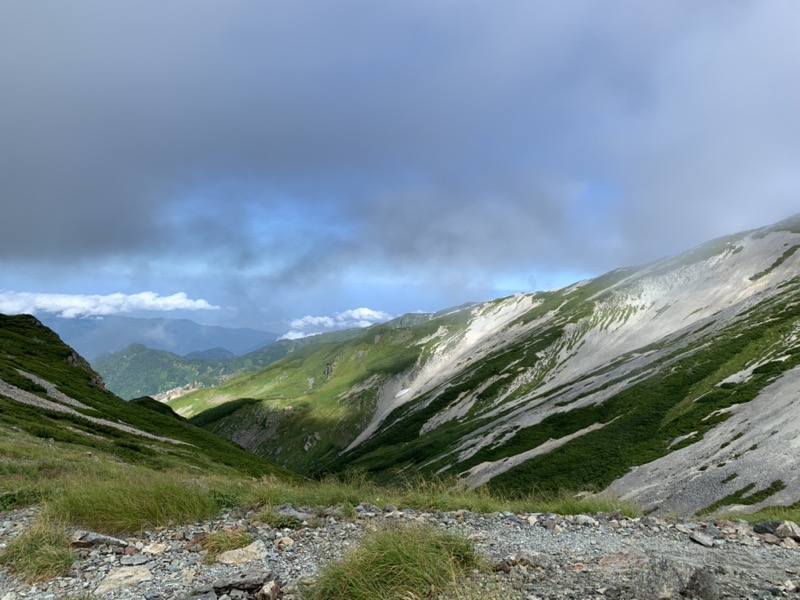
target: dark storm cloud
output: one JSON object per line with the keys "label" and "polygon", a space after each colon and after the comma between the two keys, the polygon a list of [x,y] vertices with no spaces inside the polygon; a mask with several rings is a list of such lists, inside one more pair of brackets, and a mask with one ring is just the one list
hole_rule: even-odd
{"label": "dark storm cloud", "polygon": [[402,1],[209,2],[201,1],[76,2],[7,2],[0,6],[0,198],[0,261],[34,263],[126,257],[133,262],[189,255],[232,276],[254,274],[275,285],[315,283],[352,268],[374,269],[387,265],[419,280],[472,281],[482,273],[540,267],[594,270],[647,259],[734,229],[759,225],[797,210],[800,131],[796,108],[800,103],[800,44],[794,30],[800,11],[795,2],[508,2]]}

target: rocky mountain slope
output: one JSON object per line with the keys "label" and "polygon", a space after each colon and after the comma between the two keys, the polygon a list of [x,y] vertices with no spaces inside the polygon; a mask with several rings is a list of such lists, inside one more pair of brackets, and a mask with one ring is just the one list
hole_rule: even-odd
{"label": "rocky mountain slope", "polygon": [[387,479],[399,471],[458,476],[468,486],[485,485],[514,494],[536,489],[606,488],[665,513],[692,514],[731,505],[791,504],[800,501],[797,428],[800,420],[800,252],[800,220],[798,216],[769,227],[717,239],[683,254],[641,267],[621,269],[556,291],[522,294],[441,314],[374,326],[352,340],[307,348],[255,374],[242,375],[213,390],[202,390],[171,402],[176,411],[260,454],[309,473],[360,468]]}

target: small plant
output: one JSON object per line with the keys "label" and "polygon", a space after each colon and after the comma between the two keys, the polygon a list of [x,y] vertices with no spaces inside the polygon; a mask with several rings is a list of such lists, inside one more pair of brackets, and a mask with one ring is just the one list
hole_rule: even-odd
{"label": "small plant", "polygon": [[207,558],[212,560],[224,552],[244,547],[248,545],[252,542],[252,537],[247,531],[240,529],[235,530],[221,530],[208,535],[203,541],[201,545],[207,552]]}
{"label": "small plant", "polygon": [[45,520],[36,522],[30,529],[9,543],[7,547],[0,552],[0,565],[4,565],[12,571],[20,574],[29,582],[42,581],[66,574],[69,570],[75,558],[69,547],[69,543],[62,522]]}
{"label": "small plant", "polygon": [[465,572],[481,567],[481,562],[470,543],[462,537],[430,527],[388,528],[367,538],[349,555],[339,562],[332,563],[323,568],[311,593],[312,600],[372,600],[378,598],[388,600],[415,598],[430,598],[447,591],[453,591]]}

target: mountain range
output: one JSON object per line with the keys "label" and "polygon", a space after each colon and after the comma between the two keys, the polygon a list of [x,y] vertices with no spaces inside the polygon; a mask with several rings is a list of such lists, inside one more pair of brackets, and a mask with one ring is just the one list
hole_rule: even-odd
{"label": "mountain range", "polygon": [[688,252],[639,267],[623,268],[558,290],[517,295],[457,309],[373,326],[346,340],[322,340],[297,349],[261,370],[239,374],[217,387],[201,389],[168,402],[176,412],[266,458],[308,475],[359,469],[385,481],[403,473],[455,477],[469,487],[484,485],[514,496],[535,489],[607,489],[653,510],[693,515],[724,507],[798,503],[800,499],[799,445],[800,404],[800,215],[775,225],[714,240]]}
{"label": "mountain range", "polygon": [[66,318],[42,314],[41,321],[56,332],[70,346],[91,362],[102,354],[117,352],[132,344],[140,344],[152,349],[168,351],[180,355],[184,355],[197,352],[206,353],[213,351],[212,356],[219,358],[220,352],[240,355],[257,349],[276,340],[278,336],[274,333],[248,328],[236,328],[202,325],[186,319],[150,318],[140,318],[115,315],[93,318]]}

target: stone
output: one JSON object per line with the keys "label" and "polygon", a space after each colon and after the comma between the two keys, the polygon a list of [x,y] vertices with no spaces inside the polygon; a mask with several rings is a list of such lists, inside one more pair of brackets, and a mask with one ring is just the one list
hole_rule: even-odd
{"label": "stone", "polygon": [[586,526],[595,526],[599,524],[595,519],[590,516],[582,514],[578,514],[580,515],[575,516],[574,521],[577,525]]}
{"label": "stone", "polygon": [[267,555],[267,549],[263,541],[258,540],[244,547],[232,550],[221,553],[217,558],[217,562],[228,565],[237,565],[264,559]]}
{"label": "stone", "polygon": [[760,536],[764,543],[776,545],[781,543],[781,539],[777,536],[773,534],[767,533]]}
{"label": "stone", "polygon": [[774,534],[779,525],[781,525],[782,521],[764,521],[756,523],[753,527],[753,532],[761,534],[768,534],[766,533]]}
{"label": "stone", "polygon": [[218,593],[224,594],[234,589],[243,590],[251,592],[255,592],[263,588],[266,583],[274,579],[269,571],[252,569],[225,577],[217,580],[212,584],[213,589]]}
{"label": "stone", "polygon": [[123,556],[120,560],[120,564],[127,566],[138,566],[147,563],[150,559],[142,554],[129,555]]}
{"label": "stone", "polygon": [[712,572],[708,569],[696,568],[682,562],[663,559],[651,561],[649,567],[640,572],[634,581],[635,591],[634,597],[652,599],[669,600],[688,596],[697,600],[719,600],[719,588]]}
{"label": "stone", "polygon": [[261,589],[256,595],[256,600],[277,600],[281,594],[281,590],[276,581],[273,580],[264,585]]}
{"label": "stone", "polygon": [[774,532],[775,535],[780,538],[791,538],[796,541],[800,541],[800,526],[791,521],[782,521],[776,528]]}
{"label": "stone", "polygon": [[714,541],[711,537],[700,532],[695,531],[690,536],[691,540],[703,546],[710,548],[714,546]]}
{"label": "stone", "polygon": [[218,595],[212,590],[202,592],[197,592],[191,595],[184,598],[184,600],[218,600]]}
{"label": "stone", "polygon": [[135,586],[145,581],[149,581],[153,579],[153,575],[148,568],[141,566],[133,566],[129,567],[122,567],[110,572],[94,591],[94,595],[101,596],[122,589]]}
{"label": "stone", "polygon": [[74,530],[69,537],[69,542],[71,546],[78,548],[86,548],[98,545],[104,545],[120,547],[127,547],[129,542],[115,537],[84,530]]}
{"label": "stone", "polygon": [[294,540],[290,537],[284,536],[279,538],[276,542],[276,544],[280,550],[289,548],[294,545]]}
{"label": "stone", "polygon": [[719,600],[720,596],[720,590],[713,573],[707,569],[697,569],[692,575],[683,593],[685,595],[702,600]]}
{"label": "stone", "polygon": [[167,551],[168,547],[166,544],[160,543],[152,543],[143,547],[142,552],[150,554],[162,554]]}

